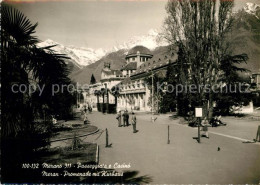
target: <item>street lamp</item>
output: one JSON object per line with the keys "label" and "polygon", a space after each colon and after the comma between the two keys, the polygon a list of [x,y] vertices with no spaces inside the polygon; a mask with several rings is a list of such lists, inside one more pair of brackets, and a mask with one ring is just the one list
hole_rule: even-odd
{"label": "street lamp", "polygon": [[156,122],[154,121],[158,118],[154,117],[154,74],[152,69],[150,70],[148,70],[148,72],[151,71],[152,85],[152,110],[151,108],[152,117],[151,118],[152,122]]}
{"label": "street lamp", "polygon": [[[127,103],[126,92],[126,88],[125,89],[125,111],[127,108]],[[125,88],[126,86],[127,86],[126,84]]]}

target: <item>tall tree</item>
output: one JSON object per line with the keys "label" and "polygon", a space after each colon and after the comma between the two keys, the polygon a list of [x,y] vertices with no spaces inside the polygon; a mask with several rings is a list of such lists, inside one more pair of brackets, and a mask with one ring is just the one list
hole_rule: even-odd
{"label": "tall tree", "polygon": [[94,74],[92,74],[90,82],[90,84],[95,84],[96,82],[96,78],[95,80]]}
{"label": "tall tree", "polygon": [[[68,58],[63,55],[54,53],[51,49],[54,46],[50,46],[41,48],[37,47],[38,39],[34,35],[37,24],[32,24],[28,18],[19,11],[5,4],[2,4],[2,15],[1,19],[2,27],[1,43],[2,47],[2,80],[3,84],[2,92],[4,97],[3,102],[3,117],[4,123],[2,126],[2,131],[3,135],[14,135],[25,129],[29,129],[33,120],[39,111],[42,112],[42,105],[47,104],[50,109],[51,107],[50,113],[55,113],[55,110],[61,110],[62,107],[69,107],[72,103],[72,95],[66,90],[52,95],[53,85],[67,85],[71,82],[68,76],[69,71],[63,59]],[[45,87],[41,95],[39,89],[34,92],[29,91],[30,84],[41,88]],[[28,89],[22,93],[21,91],[15,92],[14,91],[13,87],[18,87],[20,86]],[[62,96],[66,103],[58,101]],[[56,106],[63,104],[62,106]]]}
{"label": "tall tree", "polygon": [[[234,4],[233,0],[221,0],[217,1],[213,0],[181,0],[183,1],[175,0],[169,0],[167,4],[166,9],[168,15],[165,21],[164,27],[165,29],[165,39],[172,45],[177,45],[181,51],[181,60],[179,65],[182,66],[186,65],[186,67],[181,67],[180,70],[187,70],[190,77],[188,79],[188,84],[193,84],[197,92],[193,94],[196,96],[195,101],[192,106],[203,105],[207,105],[209,102],[209,117],[212,117],[213,107],[213,93],[208,89],[218,84],[222,73],[221,66],[221,62],[225,56],[231,53],[227,39],[229,35],[232,23],[232,8]],[[185,72],[179,72],[185,74]]]}

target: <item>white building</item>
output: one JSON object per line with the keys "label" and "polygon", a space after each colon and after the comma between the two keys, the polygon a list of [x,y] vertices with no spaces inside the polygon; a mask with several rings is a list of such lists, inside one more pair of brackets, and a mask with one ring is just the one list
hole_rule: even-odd
{"label": "white building", "polygon": [[[151,52],[148,48],[141,46],[137,46],[131,49],[130,49],[125,58],[126,64],[122,68],[117,70],[111,69],[109,63],[105,63],[103,68],[101,72],[101,78],[100,83],[95,84],[90,86],[90,90],[89,97],[93,103],[98,105],[92,107],[99,107],[98,110],[102,111],[100,107],[116,107],[115,111],[128,109],[129,110],[147,111],[151,111],[151,106],[149,103],[149,99],[151,95],[151,87],[149,88],[144,79],[147,77],[151,77],[153,73],[154,74],[159,71],[166,71],[168,65],[176,63],[175,62],[178,57],[172,54],[171,56],[167,55],[153,56]],[[113,94],[112,90],[114,89],[118,89],[116,98]],[[106,88],[108,91],[103,92]]]}

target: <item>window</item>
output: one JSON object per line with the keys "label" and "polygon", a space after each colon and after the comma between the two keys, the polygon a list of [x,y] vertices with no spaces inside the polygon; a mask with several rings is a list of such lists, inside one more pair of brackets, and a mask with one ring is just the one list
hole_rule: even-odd
{"label": "window", "polygon": [[135,57],[134,58],[133,56],[132,61],[135,61]]}

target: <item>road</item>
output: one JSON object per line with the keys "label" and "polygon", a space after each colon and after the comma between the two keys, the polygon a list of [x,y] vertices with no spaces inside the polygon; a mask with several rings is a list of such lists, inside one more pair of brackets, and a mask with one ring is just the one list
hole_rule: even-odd
{"label": "road", "polygon": [[[209,128],[210,134],[210,139],[202,138],[200,144],[192,138],[197,136],[197,129],[192,128],[179,124],[177,120],[170,120],[168,115],[159,115],[155,123],[150,122],[150,115],[143,113],[137,114],[137,125],[138,133],[132,133],[132,126],[126,127],[117,127],[116,115],[106,115],[97,112],[87,115],[92,124],[103,130],[108,129],[109,135],[109,140],[112,144],[111,148],[105,148],[105,134],[103,134],[96,141],[97,135],[88,137],[88,141],[93,141],[98,143],[100,147],[100,164],[106,164],[123,163],[132,165],[130,169],[116,169],[119,170],[135,170],[140,172],[140,175],[149,175],[154,180],[150,183],[169,184],[186,184],[190,183],[197,184],[238,184],[253,183],[255,184],[260,182],[260,144],[244,143],[242,141],[255,138],[258,125],[257,121],[242,120],[231,118],[224,118],[224,121],[229,125],[216,128]],[[167,144],[167,128],[170,124],[170,144]],[[217,150],[219,146],[220,151]]]}

